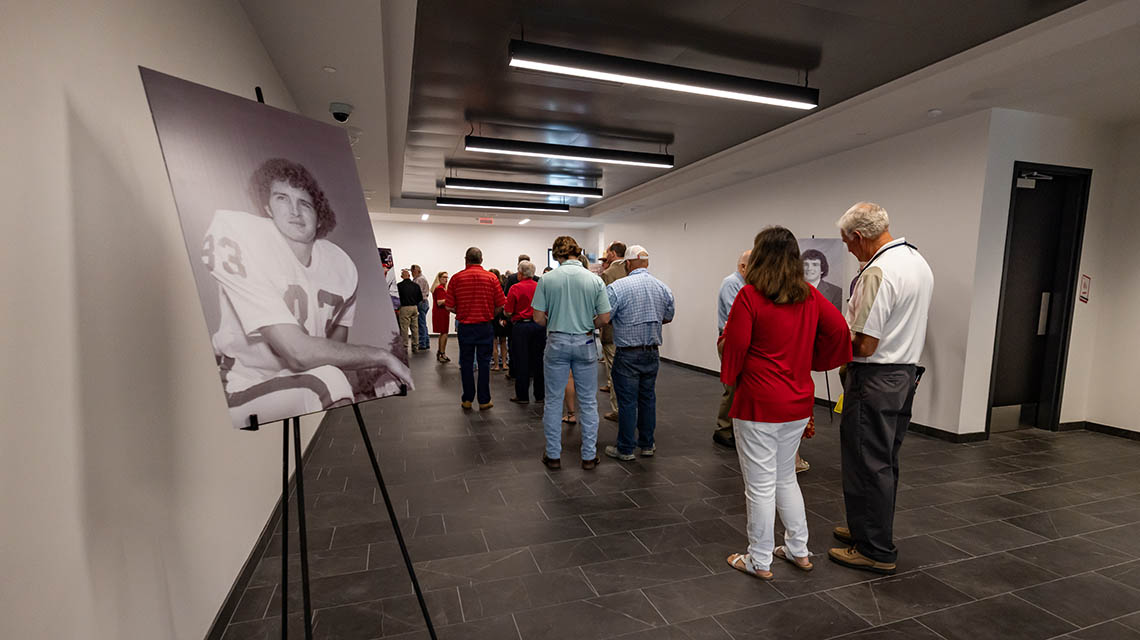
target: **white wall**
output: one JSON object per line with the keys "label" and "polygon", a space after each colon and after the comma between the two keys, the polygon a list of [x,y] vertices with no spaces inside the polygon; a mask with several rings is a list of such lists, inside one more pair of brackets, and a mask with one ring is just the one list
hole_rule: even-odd
{"label": "white wall", "polygon": [[267,519],[279,492],[279,431],[270,427],[258,433],[235,432],[230,426],[161,155],[137,69],[139,64],[249,97],[260,84],[269,103],[291,109],[292,102],[240,7],[229,1],[107,0],[100,2],[5,2],[0,27],[4,64],[0,65],[0,187],[5,197],[0,291],[4,297],[2,407],[5,423],[0,433],[0,576],[0,627],[5,638],[67,639],[202,638]]}
{"label": "white wall", "polygon": [[[916,244],[934,269],[936,286],[923,364],[930,368],[915,405],[915,421],[951,431],[957,430],[969,316],[969,300],[985,170],[989,114],[978,113],[798,166],[606,224],[604,237],[646,245],[652,254],[650,269],[674,289],[678,306],[676,321],[667,326],[662,356],[713,369],[720,369],[715,352],[716,326],[715,299],[721,279],[735,268],[736,259],[760,229],[773,224],[785,225],[799,236],[839,237],[834,222],[853,202],[872,200],[886,207],[892,218],[892,232]],[[822,377],[817,377],[817,396],[824,397]],[[833,395],[838,393],[838,379],[832,378]]]}
{"label": "white wall", "polygon": [[[1136,329],[1140,309],[1140,182],[1136,178],[1140,173],[1140,123],[1116,133],[1119,144],[1115,174],[1115,191],[1110,215],[1104,220],[1101,236],[1103,243],[1095,273],[1089,273],[1093,277],[1089,305],[1100,307],[1096,319],[1096,336],[1092,362],[1085,372],[1087,393],[1083,419],[1119,428],[1140,432],[1140,417],[1136,410],[1135,364],[1140,361],[1140,333]],[[1066,382],[1073,387],[1079,387],[1081,382],[1070,377]],[[1086,245],[1085,259],[1096,259]]]}
{"label": "white wall", "polygon": [[[1093,169],[1080,271],[1100,281],[1105,241],[1115,232],[1108,224],[1116,174],[1116,129],[1108,126],[1052,116],[995,108],[990,119],[989,148],[980,226],[977,242],[977,264],[972,283],[972,303],[966,373],[958,432],[984,432],[989,399],[990,380],[1010,197],[1010,186],[1015,160]],[[1100,296],[1086,305],[1077,301],[1073,322],[1060,420],[1064,422],[1085,420],[1098,314],[1113,301],[1108,296]]]}

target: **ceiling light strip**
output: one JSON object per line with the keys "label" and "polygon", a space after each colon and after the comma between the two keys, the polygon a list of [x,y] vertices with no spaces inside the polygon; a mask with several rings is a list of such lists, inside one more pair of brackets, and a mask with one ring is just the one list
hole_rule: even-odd
{"label": "ceiling light strip", "polygon": [[465,150],[478,152],[572,160],[589,162],[661,168],[673,168],[675,158],[671,155],[555,144],[509,140],[469,135],[465,139]]}
{"label": "ceiling light strip", "polygon": [[569,212],[569,205],[552,203],[534,203],[518,201],[500,200],[488,200],[468,198],[460,198],[440,196],[436,198],[436,205],[442,207],[455,207],[526,211],[534,211],[552,213],[564,213]]}
{"label": "ceiling light strip", "polygon": [[603,194],[602,189],[589,187],[514,182],[447,177],[444,184],[445,188],[455,189],[489,191],[588,198],[601,198]]}
{"label": "ceiling light strip", "polygon": [[784,107],[805,110],[815,109],[819,103],[819,93],[817,89],[631,59],[516,40],[512,40],[509,49],[509,65],[513,67],[599,80]]}

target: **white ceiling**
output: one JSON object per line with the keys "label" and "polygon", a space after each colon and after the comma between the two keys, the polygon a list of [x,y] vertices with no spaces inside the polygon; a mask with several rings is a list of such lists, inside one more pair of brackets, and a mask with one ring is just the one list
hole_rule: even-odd
{"label": "white ceiling", "polygon": [[927,126],[933,121],[927,111],[940,108],[942,120],[992,108],[1011,108],[1122,125],[1140,120],[1140,0],[1088,0],[1082,4],[991,41],[684,168],[672,172],[586,209],[600,222],[689,197]]}
{"label": "white ceiling", "polygon": [[[584,228],[627,213],[710,190],[929,125],[928,109],[939,108],[946,119],[997,106],[1118,124],[1140,121],[1140,0],[1087,0],[1086,2],[654,180],[586,209],[583,217],[532,216],[534,226]],[[376,219],[419,221],[420,210],[389,208],[391,178],[400,172],[407,113],[415,19],[415,0],[339,0],[335,5],[299,0],[240,0],[302,114],[332,123],[327,106],[331,100],[349,101],[357,107],[347,124],[364,130],[355,148],[363,187],[373,192],[369,205]],[[431,210],[432,222],[475,224],[476,213]],[[505,222],[528,216],[505,212],[494,217]],[[321,70],[325,64],[338,68],[334,75]]]}

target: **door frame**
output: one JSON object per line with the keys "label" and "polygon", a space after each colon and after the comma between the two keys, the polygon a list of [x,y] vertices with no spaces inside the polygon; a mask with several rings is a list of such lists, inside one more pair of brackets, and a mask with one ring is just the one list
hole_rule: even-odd
{"label": "door frame", "polygon": [[[995,373],[1004,314],[1005,292],[1012,240],[1012,228],[1018,192],[1017,181],[1020,173],[1038,171],[1051,175],[1078,179],[1078,195],[1075,204],[1077,210],[1074,230],[1069,243],[1062,242],[1058,252],[1059,261],[1068,260],[1069,268],[1062,278],[1064,287],[1058,292],[1055,309],[1061,309],[1059,351],[1056,355],[1057,366],[1051,371],[1043,372],[1044,381],[1042,401],[1038,407],[1038,428],[1059,432],[1060,416],[1071,333],[1075,311],[1076,291],[1079,280],[1085,225],[1093,170],[1089,169],[1020,161],[1014,161],[1010,184],[1010,202],[1007,215],[1001,278],[990,374],[989,394],[985,422],[985,432],[988,440],[991,429],[992,406],[996,384]],[[1046,412],[1044,422],[1040,418],[1043,408]],[[1047,345],[1046,357],[1048,363],[1049,349]]]}

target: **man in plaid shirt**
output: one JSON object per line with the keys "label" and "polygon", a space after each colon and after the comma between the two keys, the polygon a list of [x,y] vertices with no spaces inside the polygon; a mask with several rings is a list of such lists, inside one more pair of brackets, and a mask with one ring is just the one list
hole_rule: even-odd
{"label": "man in plaid shirt", "polygon": [[642,246],[634,245],[627,248],[624,262],[628,275],[607,286],[616,352],[612,369],[613,391],[617,394],[619,426],[617,446],[605,446],[605,455],[624,461],[633,460],[635,444],[644,458],[655,454],[655,383],[659,367],[659,347],[662,343],[662,325],[673,321],[675,309],[673,292],[667,286],[648,272],[649,252]]}
{"label": "man in plaid shirt", "polygon": [[459,364],[462,384],[461,407],[469,410],[476,395],[474,368],[476,357],[478,361],[478,400],[481,411],[492,408],[489,377],[492,346],[494,335],[492,322],[496,312],[506,304],[505,296],[498,278],[481,267],[483,259],[481,249],[471,246],[465,253],[465,269],[451,277],[447,288],[445,307],[455,314],[457,334],[460,348]]}

